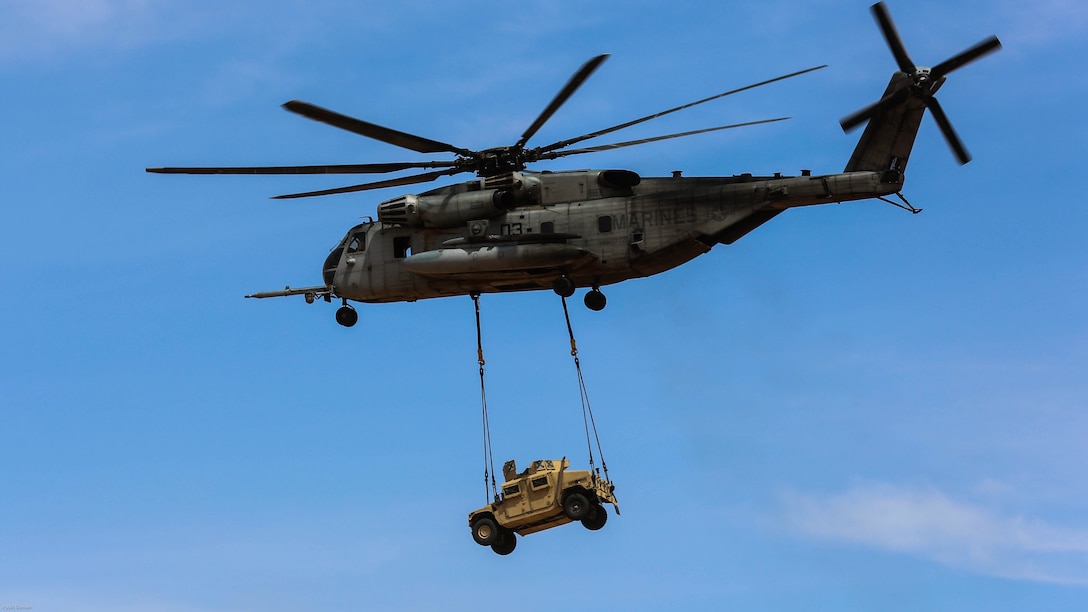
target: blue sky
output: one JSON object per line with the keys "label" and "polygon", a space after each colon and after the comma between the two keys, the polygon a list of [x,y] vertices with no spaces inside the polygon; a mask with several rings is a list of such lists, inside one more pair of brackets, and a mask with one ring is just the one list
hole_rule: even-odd
{"label": "blue sky", "polygon": [[[334,324],[332,307],[296,299],[243,301],[244,293],[319,282],[320,263],[344,231],[402,189],[287,202],[270,195],[345,185],[328,177],[193,177],[146,175],[146,166],[352,163],[413,159],[404,151],[294,116],[278,105],[299,98],[377,123],[474,149],[512,143],[583,61],[605,51],[613,55],[533,140],[539,144],[581,134],[749,83],[826,62],[827,69],[671,116],[623,134],[624,139],[779,116],[791,121],[540,164],[539,168],[630,168],[645,176],[841,171],[856,141],[837,121],[880,96],[895,65],[864,2],[388,2],[11,0],[0,3],[3,204],[0,401],[0,604],[45,610],[470,609],[486,604],[545,610],[574,601],[602,609],[1070,610],[1088,607],[1088,401],[1088,262],[1083,195],[1088,8],[1067,0],[889,3],[914,62],[932,66],[993,33],[1005,49],[953,74],[938,96],[975,160],[959,168],[930,118],[922,124],[904,194],[925,212],[915,216],[877,201],[792,210],[741,240],[664,274],[607,288],[608,308],[595,314],[572,302],[583,367],[623,513],[598,533],[570,526],[530,536],[505,558],[473,544],[464,517],[484,502],[472,303],[466,298],[359,307],[361,322],[350,330]],[[540,292],[483,298],[489,403],[496,460],[567,456],[584,464],[578,391],[557,297]]]}

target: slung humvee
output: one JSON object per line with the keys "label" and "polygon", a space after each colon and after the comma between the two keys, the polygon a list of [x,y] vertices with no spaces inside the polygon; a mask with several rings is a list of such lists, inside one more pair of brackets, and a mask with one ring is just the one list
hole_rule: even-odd
{"label": "slung humvee", "polygon": [[504,480],[501,496],[494,502],[469,514],[468,520],[474,540],[480,545],[489,546],[498,554],[505,555],[513,551],[516,545],[515,534],[523,536],[574,521],[579,521],[589,530],[599,530],[607,522],[607,513],[602,504],[611,503],[619,516],[618,504],[614,495],[614,484],[590,470],[568,470],[570,462],[564,458],[559,460],[539,460],[532,462],[529,468],[519,473],[513,460],[505,462],[503,469]]}

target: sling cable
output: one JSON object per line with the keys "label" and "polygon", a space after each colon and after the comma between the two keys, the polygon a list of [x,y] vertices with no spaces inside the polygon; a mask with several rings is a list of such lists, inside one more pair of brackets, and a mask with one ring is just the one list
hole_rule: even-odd
{"label": "sling cable", "polygon": [[[576,341],[569,315],[566,298],[562,297],[562,302],[565,320],[571,348],[570,353],[573,358],[578,380],[580,396],[590,469],[598,477],[603,469],[605,482],[610,480],[606,463],[582,370]],[[493,497],[497,503],[500,498],[497,488],[490,430],[485,380],[485,360],[483,352],[479,293],[471,294],[475,308],[476,334],[481,396],[481,408],[483,439],[485,497]],[[601,461],[601,469],[596,468],[594,452],[594,442]]]}
{"label": "sling cable", "polygon": [[484,472],[485,498],[489,495],[488,486],[490,477],[490,494],[497,503],[500,499],[497,490],[490,432],[486,393],[484,377],[485,371],[485,361],[483,352],[479,301],[480,293],[472,293],[471,296],[474,302],[475,308],[476,334],[481,396],[484,456]]}

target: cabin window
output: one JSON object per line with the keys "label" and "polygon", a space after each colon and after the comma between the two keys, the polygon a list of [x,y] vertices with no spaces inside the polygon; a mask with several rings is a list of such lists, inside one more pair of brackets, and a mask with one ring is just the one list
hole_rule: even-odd
{"label": "cabin window", "polygon": [[540,228],[541,234],[554,234],[554,222],[549,221],[547,222],[542,222]]}
{"label": "cabin window", "polygon": [[503,486],[503,491],[504,495],[515,495],[519,493],[520,489],[518,483],[513,485]]}
{"label": "cabin window", "polygon": [[538,488],[546,486],[548,483],[547,477],[543,475],[542,477],[534,478],[531,482],[533,488]]}
{"label": "cabin window", "polygon": [[399,259],[403,259],[411,254],[410,236],[403,236],[399,237],[394,237],[393,242],[394,258]]}
{"label": "cabin window", "polygon": [[612,217],[610,216],[599,216],[598,219],[598,231],[601,233],[606,233],[611,232],[613,228]]}

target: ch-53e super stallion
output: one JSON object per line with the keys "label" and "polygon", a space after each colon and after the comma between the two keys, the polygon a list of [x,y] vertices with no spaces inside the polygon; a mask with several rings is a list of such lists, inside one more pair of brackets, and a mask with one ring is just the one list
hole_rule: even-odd
{"label": "ch-53e super stallion", "polygon": [[450,175],[472,172],[479,178],[381,202],[376,218],[353,227],[323,262],[322,285],[258,293],[246,297],[305,296],[307,302],[342,300],[335,319],[344,326],[354,326],[359,316],[349,302],[377,303],[482,293],[551,289],[565,298],[586,286],[585,306],[597,311],[607,302],[599,287],[669,270],[711,250],[714,245],[732,243],[789,208],[897,195],[903,203],[888,201],[917,212],[901,194],[906,166],[924,112],[928,109],[960,164],[971,159],[934,95],[951,72],[1001,47],[993,36],[932,67],[917,67],[908,55],[883,2],[871,8],[898,66],[881,99],[840,121],[845,131],[868,123],[843,173],[818,175],[803,170],[799,176],[741,174],[724,177],[644,177],[625,169],[537,172],[526,170],[530,163],[778,120],[770,119],[591,147],[569,148],[575,144],[719,98],[818,69],[812,68],[727,92],[581,136],[530,148],[528,142],[608,56],[600,55],[583,65],[513,145],[473,150],[379,126],[300,101],[286,102],[285,109],[310,119],[420,153],[451,153],[453,160],[313,166],[148,168],[148,172],[196,174],[374,174],[426,168],[427,172],[345,187],[279,196],[293,198],[353,192],[429,182]]}

